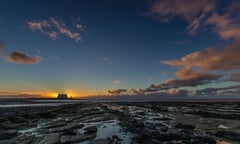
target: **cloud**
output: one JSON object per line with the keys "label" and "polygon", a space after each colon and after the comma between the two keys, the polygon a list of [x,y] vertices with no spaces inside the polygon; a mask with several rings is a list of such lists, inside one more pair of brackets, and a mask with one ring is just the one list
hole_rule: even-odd
{"label": "cloud", "polygon": [[53,40],[59,39],[61,35],[69,38],[72,39],[73,39],[77,42],[79,42],[82,38],[82,37],[79,31],[84,31],[83,26],[80,24],[79,23],[75,24],[75,32],[73,29],[69,29],[66,23],[64,23],[61,19],[54,17],[49,17],[49,19],[40,21],[28,21],[27,24],[30,29],[33,30],[39,31],[44,34],[48,36]]}
{"label": "cloud", "polygon": [[119,80],[114,80],[114,82],[113,80],[114,84],[120,84],[122,82]]}
{"label": "cloud", "polygon": [[158,88],[153,85],[151,85],[151,86],[145,89],[131,89],[128,91],[130,95],[134,95],[138,96],[145,95],[147,96],[152,95],[164,96],[165,97],[174,96],[178,97],[187,96],[189,95],[189,91],[182,89],[175,89],[177,88],[172,89],[168,89],[163,91],[163,90]]}
{"label": "cloud", "polygon": [[84,31],[83,25],[82,24],[78,24],[77,22],[76,27],[77,29],[81,31]]}
{"label": "cloud", "polygon": [[135,89],[131,89],[130,92],[130,94],[135,95],[144,95],[144,92],[140,90]]}
{"label": "cloud", "polygon": [[161,63],[170,65],[175,66],[185,67],[194,67],[204,71],[215,70],[229,70],[236,69],[240,68],[240,56],[239,58],[240,52],[240,46],[239,48],[240,42],[240,38],[233,43],[234,44],[229,45],[222,50],[219,50],[215,48],[208,48],[202,51],[194,52],[189,54],[185,56],[180,59],[176,60],[171,60],[161,61]]}
{"label": "cloud", "polygon": [[58,30],[60,34],[61,33],[63,35],[67,36],[69,38],[73,39],[77,42],[81,40],[81,36],[80,33],[76,32],[73,32],[67,28],[65,23],[59,19],[51,17],[50,16],[50,20]]}
{"label": "cloud", "polygon": [[168,22],[169,21],[175,16],[180,16],[189,21],[193,20],[196,16],[200,15],[200,16],[208,13],[212,10],[214,9],[214,1],[210,0],[202,0],[198,1],[188,0],[157,0],[159,1],[155,1],[152,6],[149,13],[154,16],[155,16],[160,20],[164,22]]}
{"label": "cloud", "polygon": [[5,59],[10,62],[12,62],[18,64],[37,64],[43,59],[39,56],[32,57],[25,53],[20,51],[13,51],[10,55],[6,56]]}
{"label": "cloud", "polygon": [[101,60],[104,61],[110,61],[111,59],[107,57],[102,57]]}
{"label": "cloud", "polygon": [[196,34],[197,30],[201,27],[202,23],[202,19],[203,21],[207,15],[214,9],[215,9],[215,4],[213,0],[202,0],[198,1],[190,0],[158,0],[153,3],[151,8],[148,14],[163,22],[167,22],[171,21],[173,17],[177,16],[181,17],[190,23],[186,30],[188,30],[190,34]]}
{"label": "cloud", "polygon": [[239,38],[240,36],[240,24],[239,22],[240,18],[237,19],[233,18],[232,17],[229,13],[222,15],[220,15],[216,13],[207,19],[206,24],[214,25],[215,26],[213,30],[222,38],[224,39],[235,38]]}
{"label": "cloud", "polygon": [[53,40],[55,40],[59,38],[59,34],[57,32],[53,31],[52,31],[48,33],[48,36]]}
{"label": "cloud", "polygon": [[186,29],[190,35],[194,35],[198,33],[200,28],[208,26],[212,26],[211,29],[218,34],[221,38],[225,39],[234,38],[240,38],[240,17],[235,14],[240,12],[239,9],[240,3],[235,1],[229,1],[230,5],[227,5],[223,8],[218,7],[219,1],[209,0],[198,0],[200,1],[194,0],[158,0],[153,2],[148,14],[149,15],[163,22],[170,22],[173,18],[177,16],[182,18],[189,23]]}
{"label": "cloud", "polygon": [[188,96],[188,92],[189,93],[187,90],[175,89],[171,89],[173,90],[169,90],[168,93],[170,96],[178,96],[176,97]]}
{"label": "cloud", "polygon": [[108,90],[108,94],[109,93],[113,95],[122,95],[120,94],[124,93],[128,91],[125,89],[116,89],[112,90]]}
{"label": "cloud", "polygon": [[240,73],[234,73],[232,74],[231,74],[229,78],[226,79],[226,81],[234,81],[239,82],[240,80]]}
{"label": "cloud", "polygon": [[35,30],[43,31],[43,28],[46,27],[50,27],[50,25],[48,21],[46,20],[42,20],[44,21],[31,21],[27,22],[28,25],[30,29]]}
{"label": "cloud", "polygon": [[[226,73],[224,72],[228,72],[232,70],[236,70],[240,69],[240,49],[239,44],[240,46],[240,40],[236,40],[233,44],[226,46],[223,50],[219,50],[215,48],[208,48],[202,51],[199,51],[191,53],[179,59],[175,60],[169,60],[161,61],[161,63],[177,67],[179,70],[175,73],[178,78],[166,80],[166,81],[158,85],[156,85],[157,88],[161,90],[163,88],[171,88],[186,87],[190,86],[192,87],[209,83],[216,80],[217,81],[221,79]],[[238,77],[232,75],[231,80],[237,80]],[[223,74],[216,74],[217,70],[218,71]],[[230,77],[226,80],[230,81]]]}
{"label": "cloud", "polygon": [[50,59],[58,61],[60,59],[58,57],[51,55],[49,57]]}
{"label": "cloud", "polygon": [[228,94],[229,92],[233,94],[234,91],[236,95],[237,93],[237,97],[240,91],[240,85],[233,85],[235,86],[231,86],[220,88],[207,88],[199,90],[196,91],[196,95],[201,95],[210,96],[215,95]]}

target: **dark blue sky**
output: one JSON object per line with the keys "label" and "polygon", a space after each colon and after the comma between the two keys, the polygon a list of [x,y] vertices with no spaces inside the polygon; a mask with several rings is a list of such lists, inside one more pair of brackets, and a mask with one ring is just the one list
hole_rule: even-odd
{"label": "dark blue sky", "polygon": [[[219,88],[238,85],[238,81],[226,80],[233,75],[237,75],[239,65],[237,58],[225,63],[235,66],[228,68],[224,65],[216,67],[212,66],[222,62],[224,57],[229,58],[232,53],[239,52],[239,46],[231,49],[237,49],[228,53],[227,46],[238,42],[239,36],[235,31],[240,32],[239,15],[235,13],[237,9],[233,6],[239,6],[237,1],[192,1],[188,0],[178,1],[155,0],[157,1],[141,0],[126,1],[128,0],[114,1],[107,0],[101,1],[97,0],[93,1],[86,0],[80,1],[54,0],[45,1],[39,0],[27,0],[21,1],[3,0],[0,6],[0,49],[2,58],[0,62],[1,70],[0,95],[34,94],[49,95],[60,92],[66,92],[76,96],[107,94],[157,94],[162,93],[169,95],[187,91],[187,95],[195,95],[197,91],[203,90],[207,87]],[[185,61],[180,60],[187,55],[198,51],[200,56],[190,58]],[[203,50],[214,46],[215,52]],[[202,55],[207,57],[206,62],[201,62]],[[169,83],[169,79],[178,80],[178,82]],[[216,57],[214,60],[208,57]]]}

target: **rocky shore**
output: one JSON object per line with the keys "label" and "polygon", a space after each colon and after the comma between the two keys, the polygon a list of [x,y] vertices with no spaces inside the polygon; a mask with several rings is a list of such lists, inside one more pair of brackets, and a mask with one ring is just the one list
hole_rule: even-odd
{"label": "rocky shore", "polygon": [[202,103],[179,104],[173,103],[153,103],[149,102],[145,103],[109,102],[107,103],[80,103],[64,104],[60,106],[56,106],[20,107],[8,107],[0,108],[0,144],[67,144],[71,143],[78,144],[224,144],[238,144],[240,140],[240,104],[212,104],[210,105]]}

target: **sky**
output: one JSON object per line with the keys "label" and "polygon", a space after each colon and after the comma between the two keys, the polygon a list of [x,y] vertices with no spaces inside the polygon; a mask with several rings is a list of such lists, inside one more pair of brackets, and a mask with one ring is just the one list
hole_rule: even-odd
{"label": "sky", "polygon": [[0,78],[0,97],[53,97],[60,93],[66,93],[74,97],[95,96],[139,96],[165,98],[192,98],[196,97],[211,98],[239,98],[240,86],[240,4],[239,0],[130,0],[119,0],[115,1],[109,0],[83,0],[79,1],[59,0],[25,0],[21,1],[11,0],[2,0],[0,7],[0,65],[1,69]]}

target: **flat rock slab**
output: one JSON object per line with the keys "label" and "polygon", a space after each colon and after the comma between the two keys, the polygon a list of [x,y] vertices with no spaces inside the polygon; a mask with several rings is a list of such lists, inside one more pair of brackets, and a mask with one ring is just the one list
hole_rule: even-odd
{"label": "flat rock slab", "polygon": [[71,130],[78,129],[76,128],[81,128],[85,125],[81,124],[76,124],[78,123],[74,124],[70,124],[65,126],[53,128],[48,131],[52,133],[61,132],[65,132]]}
{"label": "flat rock slab", "polygon": [[94,135],[75,135],[77,136],[67,135],[61,136],[60,142],[63,144],[70,143],[81,142],[87,140],[91,140],[95,138],[96,137],[95,133]]}
{"label": "flat rock slab", "polygon": [[14,129],[10,129],[12,130],[0,130],[0,140],[7,139],[13,137],[17,135],[18,131]]}
{"label": "flat rock slab", "polygon": [[58,133],[51,133],[53,134],[49,134],[44,137],[40,142],[39,144],[59,144],[60,138],[60,134]]}
{"label": "flat rock slab", "polygon": [[111,144],[111,142],[109,140],[105,139],[99,139],[95,140],[87,144]]}

